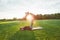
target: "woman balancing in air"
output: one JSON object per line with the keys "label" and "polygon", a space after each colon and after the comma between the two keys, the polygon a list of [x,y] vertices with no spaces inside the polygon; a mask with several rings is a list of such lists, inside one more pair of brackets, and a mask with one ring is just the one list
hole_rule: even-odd
{"label": "woman balancing in air", "polygon": [[30,22],[30,26],[26,26],[22,28],[19,29],[24,30],[32,30],[33,23],[34,19],[34,15],[32,13],[26,12],[26,14],[25,19],[29,21]]}

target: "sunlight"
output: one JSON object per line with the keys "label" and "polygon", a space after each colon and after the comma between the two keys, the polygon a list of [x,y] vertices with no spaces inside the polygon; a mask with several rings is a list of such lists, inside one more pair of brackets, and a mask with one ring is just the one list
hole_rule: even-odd
{"label": "sunlight", "polygon": [[32,21],[34,19],[32,15],[29,14],[26,18],[28,21]]}

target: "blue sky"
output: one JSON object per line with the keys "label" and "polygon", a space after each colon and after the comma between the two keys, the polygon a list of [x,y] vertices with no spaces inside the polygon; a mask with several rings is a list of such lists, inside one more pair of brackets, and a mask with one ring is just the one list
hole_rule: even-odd
{"label": "blue sky", "polygon": [[28,11],[35,14],[47,14],[56,13],[60,13],[60,0],[0,0],[0,19],[3,18],[13,18],[14,17],[21,18],[26,14],[24,13]]}

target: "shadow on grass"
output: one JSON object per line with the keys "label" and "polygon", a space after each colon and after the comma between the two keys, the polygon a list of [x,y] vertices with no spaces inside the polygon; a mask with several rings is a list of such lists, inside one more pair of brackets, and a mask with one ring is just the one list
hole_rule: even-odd
{"label": "shadow on grass", "polygon": [[24,30],[26,31],[19,31],[21,30],[17,31],[11,38],[8,39],[11,40],[35,40],[34,32],[32,31]]}

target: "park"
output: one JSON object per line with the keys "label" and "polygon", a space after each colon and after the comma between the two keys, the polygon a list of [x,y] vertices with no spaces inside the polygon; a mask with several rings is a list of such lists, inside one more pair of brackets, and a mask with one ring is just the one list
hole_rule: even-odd
{"label": "park", "polygon": [[60,40],[60,0],[0,0],[0,40]]}
{"label": "park", "polygon": [[[16,21],[16,20],[11,21],[9,20],[7,21],[6,20],[4,21],[2,20],[2,21],[0,21],[0,40],[60,40],[60,19],[43,19],[43,20],[34,20],[35,23],[32,25],[31,22],[29,22],[29,21],[32,21],[30,20],[31,19],[30,16],[27,19],[29,19],[29,21],[28,20],[24,20],[23,21],[21,20],[21,21]],[[32,29],[29,29],[31,26],[33,26],[32,28],[35,27],[35,29],[33,30]],[[40,29],[36,27],[42,27],[42,29]],[[21,30],[22,27],[24,30]],[[27,25],[28,27],[26,27]],[[25,30],[24,27],[25,27]],[[36,28],[37,28],[37,29]],[[36,29],[36,30],[35,30]]]}

